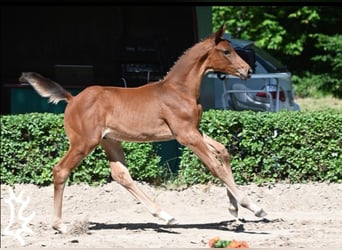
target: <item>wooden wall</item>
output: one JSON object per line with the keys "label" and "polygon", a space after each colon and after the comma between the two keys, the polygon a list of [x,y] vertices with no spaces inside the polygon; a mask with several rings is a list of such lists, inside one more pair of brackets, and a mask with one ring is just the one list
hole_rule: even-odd
{"label": "wooden wall", "polygon": [[[122,85],[120,78],[122,77],[121,64],[128,61],[127,48],[131,44],[135,46],[151,46],[157,48],[162,68],[165,73],[185,50],[193,45],[197,38],[197,29],[195,7],[169,6],[165,7],[149,6],[86,6],[5,6],[1,8],[1,84],[2,100],[6,99],[5,92],[7,87],[18,83],[17,79],[23,71],[34,71],[55,79],[55,65],[92,65],[94,69],[94,83],[106,85]],[[147,54],[137,57],[148,62],[152,57]],[[67,85],[74,84],[73,82],[64,82],[60,85]],[[1,106],[7,104],[3,100]],[[6,110],[2,109],[2,113],[6,113]]]}
{"label": "wooden wall", "polygon": [[16,81],[19,73],[23,71],[38,71],[53,77],[55,64],[89,64],[95,66],[95,80],[102,83],[111,83],[120,78],[119,67],[126,41],[133,39],[140,40],[153,40],[161,45],[163,51],[165,68],[169,67],[185,49],[191,46],[195,40],[196,34],[192,7],[128,7],[106,6],[89,6],[47,7],[28,6],[24,7],[4,7],[2,14],[2,40],[1,47],[2,69],[2,81],[9,82]]}

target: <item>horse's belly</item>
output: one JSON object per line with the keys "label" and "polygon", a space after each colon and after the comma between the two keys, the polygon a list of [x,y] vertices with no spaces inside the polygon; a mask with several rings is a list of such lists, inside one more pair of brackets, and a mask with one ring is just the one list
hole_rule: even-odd
{"label": "horse's belly", "polygon": [[167,126],[158,129],[150,128],[140,128],[136,127],[126,128],[120,127],[122,128],[107,128],[103,131],[102,136],[102,138],[108,138],[119,141],[138,142],[143,142],[162,141],[169,140],[173,139],[173,136],[171,132]]}

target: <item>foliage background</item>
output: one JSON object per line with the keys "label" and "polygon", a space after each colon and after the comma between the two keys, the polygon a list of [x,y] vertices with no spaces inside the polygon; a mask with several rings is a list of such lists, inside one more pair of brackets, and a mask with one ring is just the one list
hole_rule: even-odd
{"label": "foliage background", "polygon": [[293,81],[295,88],[295,93],[302,97],[318,97],[330,95],[340,98],[342,97],[342,85],[341,81],[342,75],[342,12],[335,6],[212,6],[213,20],[213,28],[215,30],[224,23],[227,25],[229,33],[234,37],[255,41],[256,45],[267,50],[273,55],[285,64],[293,75]]}
{"label": "foliage background", "polygon": [[[28,113],[30,114],[11,115],[1,116],[1,183],[31,183],[41,185],[47,185],[52,183],[52,168],[63,156],[69,147],[69,143],[64,131],[63,120],[64,114],[40,113]],[[130,171],[136,180],[149,182],[155,184],[159,184],[165,170],[158,166],[160,158],[156,153],[156,149],[152,144],[144,143],[124,143],[123,146],[127,156],[126,159],[127,163],[130,167]],[[87,156],[70,176],[68,183],[88,183],[94,185],[109,182],[111,178],[109,169],[109,165],[104,152],[99,146],[91,154]]]}
{"label": "foliage background", "polygon": [[[231,164],[235,180],[238,184],[272,182],[284,180],[294,183],[312,181],[325,181],[342,182],[342,115],[337,111],[311,112],[281,112],[275,113],[261,112],[257,113],[244,111],[245,112],[211,110],[204,113],[199,129],[225,145],[231,155]],[[194,154],[187,149],[183,149],[178,179],[181,183],[194,184],[194,183],[217,182]]]}
{"label": "foliage background", "polygon": [[[240,184],[254,182],[260,183],[284,180],[292,182],[323,181],[342,182],[342,115],[339,111],[301,112],[284,112],[274,113],[262,112],[258,113],[215,110],[204,112],[200,130],[225,145],[231,154],[232,158],[232,167],[236,182]],[[1,183],[29,183],[41,185],[48,185],[52,183],[52,168],[58,162],[68,149],[69,144],[64,132],[63,123],[63,115],[43,113],[33,113],[29,114],[1,116]],[[151,143],[123,143],[128,167],[134,179],[155,184],[170,182],[189,185],[197,183],[218,182],[191,152],[185,148],[181,148],[181,161],[178,173],[171,173],[166,164],[161,164],[157,146]],[[102,149],[98,147],[73,171],[69,179],[69,183],[85,183],[96,185],[111,181],[108,162]]]}

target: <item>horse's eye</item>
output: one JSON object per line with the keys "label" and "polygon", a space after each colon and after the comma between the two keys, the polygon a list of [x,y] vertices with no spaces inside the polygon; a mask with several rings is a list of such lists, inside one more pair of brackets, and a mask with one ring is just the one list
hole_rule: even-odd
{"label": "horse's eye", "polygon": [[226,55],[230,55],[231,52],[229,50],[225,50],[222,52]]}

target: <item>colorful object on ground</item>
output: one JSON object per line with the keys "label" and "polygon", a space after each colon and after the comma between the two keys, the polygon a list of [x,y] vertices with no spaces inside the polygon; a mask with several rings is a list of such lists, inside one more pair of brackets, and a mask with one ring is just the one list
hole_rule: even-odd
{"label": "colorful object on ground", "polygon": [[210,239],[208,243],[209,247],[212,248],[249,248],[249,247],[246,241],[230,240],[221,240],[220,237],[213,237],[215,238]]}

